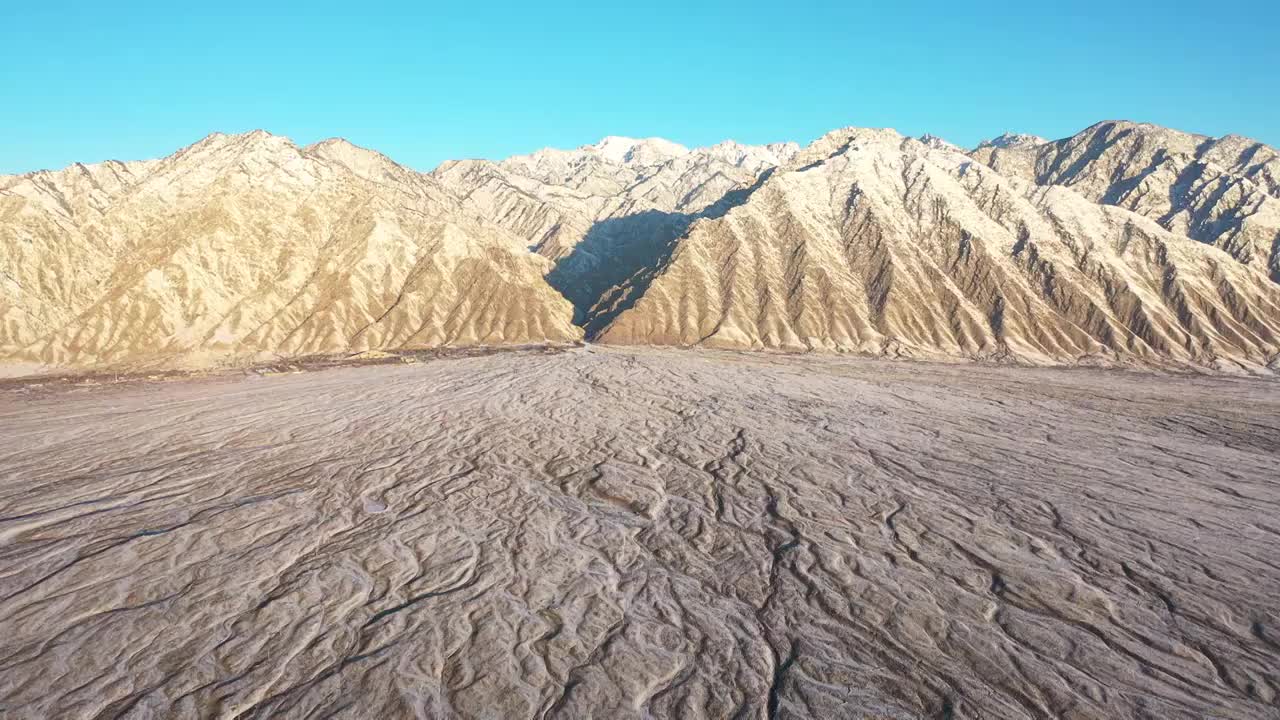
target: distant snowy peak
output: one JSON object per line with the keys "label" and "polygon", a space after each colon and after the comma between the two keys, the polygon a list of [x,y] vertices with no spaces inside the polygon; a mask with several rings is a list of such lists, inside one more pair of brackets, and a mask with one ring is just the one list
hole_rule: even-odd
{"label": "distant snowy peak", "polygon": [[771,143],[763,146],[777,157],[781,164],[789,161],[795,157],[802,149],[798,143],[793,141]]}
{"label": "distant snowy peak", "polygon": [[304,147],[300,150],[304,155],[315,157],[340,165],[366,178],[378,178],[404,170],[385,155],[354,144],[343,138],[330,138]]}
{"label": "distant snowy peak", "polygon": [[918,138],[919,141],[932,149],[964,152],[960,147],[944,139],[934,135],[926,133]]}
{"label": "distant snowy peak", "polygon": [[998,137],[980,142],[976,149],[982,149],[990,147],[1001,149],[1020,147],[1033,147],[1048,144],[1048,140],[1039,136],[1028,134],[1006,132]]}
{"label": "distant snowy peak", "polygon": [[695,162],[705,159],[716,160],[755,172],[787,163],[802,149],[796,142],[782,142],[763,145],[748,145],[729,140],[707,147],[692,149],[678,143],[661,138],[653,137],[640,139],[622,136],[608,136],[595,143],[581,146],[572,150],[545,148],[527,155],[518,155],[499,162],[501,166],[511,169],[528,171],[554,169],[569,173],[585,164],[601,164],[634,170],[660,166],[675,160],[684,159]]}
{"label": "distant snowy peak", "polygon": [[637,139],[620,136],[609,136],[592,145],[584,146],[581,150],[591,152],[614,164],[628,164],[649,165],[658,164],[690,153],[689,149],[677,143],[660,138],[651,138]]}
{"label": "distant snowy peak", "polygon": [[543,148],[530,154],[513,156],[496,163],[504,169],[546,182],[576,186],[586,176],[597,174],[627,178],[626,182],[634,181],[634,175],[642,169],[655,167],[690,154],[689,148],[661,138],[638,139],[620,136],[608,136],[598,142],[573,149]]}
{"label": "distant snowy peak", "polygon": [[726,162],[732,165],[756,171],[760,169],[782,165],[791,160],[800,150],[800,146],[793,142],[776,143],[765,145],[745,145],[732,140],[728,140],[706,148],[701,148],[695,152]]}

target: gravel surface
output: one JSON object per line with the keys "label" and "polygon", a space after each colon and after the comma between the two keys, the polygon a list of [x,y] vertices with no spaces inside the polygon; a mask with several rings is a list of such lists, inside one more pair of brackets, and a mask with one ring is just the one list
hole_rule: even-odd
{"label": "gravel surface", "polygon": [[0,388],[0,717],[470,717],[1280,718],[1280,382],[1111,371],[924,364],[817,357],[590,347],[556,354],[531,352],[276,375],[133,382],[92,387],[15,385]]}

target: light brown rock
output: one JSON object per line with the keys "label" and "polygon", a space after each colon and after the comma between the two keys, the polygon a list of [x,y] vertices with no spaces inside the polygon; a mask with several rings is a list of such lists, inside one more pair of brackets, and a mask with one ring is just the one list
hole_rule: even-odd
{"label": "light brown rock", "polygon": [[1275,281],[1280,282],[1280,156],[1273,148],[1237,135],[1213,138],[1142,123],[1111,121],[1099,123],[1071,137],[1054,142],[1016,142],[987,145],[974,151],[973,156],[1005,175],[1045,185],[1063,185],[1095,202],[1123,207],[1152,219],[1171,231],[1223,249],[1242,262],[1265,269]]}
{"label": "light brown rock", "polygon": [[382,156],[335,139],[300,149],[284,138],[258,131],[238,136],[215,135],[160,161],[82,166],[6,179],[0,185],[0,353],[8,360],[62,366],[109,364],[201,365],[245,359],[406,347],[575,341],[582,335],[571,323],[571,306],[542,279],[550,264],[524,250],[521,239],[465,213],[456,197],[427,176],[401,167]]}
{"label": "light brown rock", "polygon": [[731,142],[691,150],[665,140],[611,137],[575,150],[545,150],[500,161],[451,161],[424,175],[336,139],[304,148],[262,132],[209,138],[164,160],[82,166],[0,180],[0,350],[7,369],[111,364],[202,365],[285,356],[434,346],[573,341],[583,336],[609,342],[829,351],[1039,363],[1148,362],[1254,372],[1276,366],[1280,352],[1280,160],[1273,149],[1235,136],[1213,139],[1149,125],[1108,122],[1058,142],[1008,133],[967,154],[933,135],[914,141],[891,131],[840,129],[801,151],[793,144],[749,146]]}
{"label": "light brown rock", "polygon": [[731,141],[692,150],[663,140],[608,137],[598,143],[573,150],[547,149],[495,163],[484,160],[449,161],[432,172],[433,177],[456,192],[477,216],[500,225],[525,240],[530,249],[556,263],[547,280],[576,305],[578,322],[591,326],[592,308],[613,289],[635,274],[655,266],[670,240],[682,234],[693,219],[734,191],[750,186],[761,174],[792,158],[799,149],[793,142],[752,147]]}
{"label": "light brown rock", "polygon": [[771,176],[722,217],[701,219],[671,245],[664,265],[634,278],[618,303],[627,308],[598,335],[601,342],[856,352],[900,356],[1007,359],[1036,363],[1143,360],[1260,371],[1280,353],[1280,289],[1257,264],[1243,264],[1223,251],[1170,232],[1135,212],[1093,202],[1071,189],[1041,186],[1002,175],[961,153],[900,136],[891,130],[849,130],[829,133]]}

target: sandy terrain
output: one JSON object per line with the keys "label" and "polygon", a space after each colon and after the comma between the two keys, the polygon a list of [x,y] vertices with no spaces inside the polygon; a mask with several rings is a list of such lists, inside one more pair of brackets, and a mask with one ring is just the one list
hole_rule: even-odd
{"label": "sandy terrain", "polygon": [[472,717],[1277,718],[1280,703],[1280,383],[1258,380],[591,347],[557,354],[516,352],[408,365],[89,387],[0,386],[0,716],[7,717]]}

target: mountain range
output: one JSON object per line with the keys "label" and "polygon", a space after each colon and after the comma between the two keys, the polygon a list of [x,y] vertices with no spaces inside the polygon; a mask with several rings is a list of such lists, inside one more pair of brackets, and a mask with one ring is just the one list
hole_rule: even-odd
{"label": "mountain range", "polygon": [[727,142],[694,150],[666,140],[613,137],[572,150],[547,149],[501,161],[452,160],[425,174],[337,138],[303,147],[265,132],[210,136],[161,160],[99,163],[0,178],[0,361],[30,371],[63,367],[193,367],[307,355],[450,346],[597,342],[853,353],[939,359],[982,359],[1041,364],[1141,362],[1245,371],[1280,370],[1280,155],[1271,147],[1236,136],[1210,138],[1146,124],[1110,120],[1058,141],[1008,133],[967,151],[934,136],[910,138],[889,130],[841,128],[802,148],[793,142],[756,146]]}

